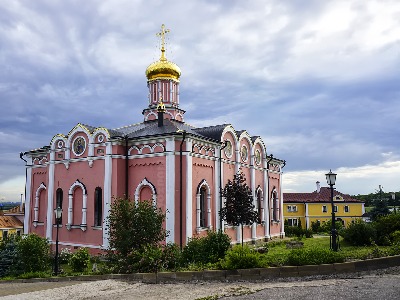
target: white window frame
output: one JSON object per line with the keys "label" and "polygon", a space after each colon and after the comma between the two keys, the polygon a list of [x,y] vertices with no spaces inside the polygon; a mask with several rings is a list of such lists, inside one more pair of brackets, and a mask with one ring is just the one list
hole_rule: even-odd
{"label": "white window frame", "polygon": [[322,212],[326,213],[327,211],[328,213],[327,205],[323,205],[322,208]]}
{"label": "white window frame", "polygon": [[297,218],[290,218],[286,219],[288,220],[288,226],[293,227],[297,227],[299,223],[299,219]]}
{"label": "white window frame", "polygon": [[338,212],[338,206],[336,205],[334,205],[334,211],[335,213]]}
{"label": "white window frame", "polygon": [[347,205],[345,205],[344,208],[344,212],[346,213],[350,212],[350,207]]}

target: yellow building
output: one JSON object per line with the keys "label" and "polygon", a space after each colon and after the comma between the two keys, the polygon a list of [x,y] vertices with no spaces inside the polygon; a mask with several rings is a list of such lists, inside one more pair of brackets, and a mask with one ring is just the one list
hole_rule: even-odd
{"label": "yellow building", "polygon": [[0,215],[0,240],[9,236],[13,234],[21,235],[23,232],[23,223],[14,216],[8,216]]}
{"label": "yellow building", "polygon": [[[288,226],[298,226],[300,221],[302,228],[311,228],[312,222],[318,222],[322,225],[323,223],[332,219],[331,192],[329,187],[320,187],[319,182],[317,182],[317,190],[311,193],[284,193],[283,196],[283,214]],[[347,195],[334,190],[333,199],[334,197],[334,207],[336,220],[340,220],[344,226],[346,226],[356,219],[362,218],[362,216],[365,212],[364,203]]]}

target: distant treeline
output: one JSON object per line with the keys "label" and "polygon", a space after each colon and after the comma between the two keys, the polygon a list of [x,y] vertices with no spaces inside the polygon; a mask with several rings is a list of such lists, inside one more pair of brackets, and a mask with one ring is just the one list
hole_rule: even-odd
{"label": "distant treeline", "polygon": [[383,200],[387,201],[388,206],[399,206],[400,204],[400,192],[395,192],[395,199],[393,199],[392,194],[391,192],[383,192],[383,190],[381,194],[378,190],[378,192],[365,195],[353,195],[352,198],[360,200],[364,202],[366,207],[367,206],[374,206],[375,201],[379,200]]}
{"label": "distant treeline", "polygon": [[0,202],[0,210],[7,210],[20,205],[20,202]]}

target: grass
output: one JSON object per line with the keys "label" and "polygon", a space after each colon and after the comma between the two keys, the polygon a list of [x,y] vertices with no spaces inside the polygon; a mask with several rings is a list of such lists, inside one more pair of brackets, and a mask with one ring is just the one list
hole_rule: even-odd
{"label": "grass", "polygon": [[[340,240],[340,252],[345,256],[346,260],[350,260],[365,259],[374,257],[378,256],[379,251],[383,254],[389,250],[389,246],[379,246],[374,245],[370,246],[353,246],[349,245],[342,240]],[[281,244],[273,247],[268,247],[268,251],[267,256],[271,262],[276,262],[276,266],[283,265],[279,263],[284,261],[284,257],[290,253],[291,249],[286,249],[286,244]],[[302,242],[304,242],[304,249],[313,249],[317,248],[330,249],[330,236],[320,236],[322,237],[314,238],[302,239]]]}

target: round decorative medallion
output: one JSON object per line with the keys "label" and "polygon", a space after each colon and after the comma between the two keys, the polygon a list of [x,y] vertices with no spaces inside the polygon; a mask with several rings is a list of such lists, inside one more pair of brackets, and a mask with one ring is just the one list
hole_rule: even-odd
{"label": "round decorative medallion", "polygon": [[259,165],[261,162],[261,154],[259,150],[257,149],[255,153],[255,161],[256,165]]}
{"label": "round decorative medallion", "polygon": [[100,134],[97,139],[99,143],[102,143],[104,140],[104,135]]}
{"label": "round decorative medallion", "polygon": [[248,157],[248,150],[246,146],[244,144],[241,149],[241,157],[242,161],[246,162]]}
{"label": "round decorative medallion", "polygon": [[225,154],[228,158],[231,158],[232,156],[232,145],[230,141],[228,140],[226,140],[225,142],[225,146],[226,145],[224,150]]}
{"label": "round decorative medallion", "polygon": [[77,156],[79,156],[83,154],[86,148],[86,140],[82,137],[80,136],[75,139],[73,143],[73,153]]}
{"label": "round decorative medallion", "polygon": [[63,141],[59,140],[61,141],[58,141],[57,146],[58,148],[62,148],[64,144]]}

